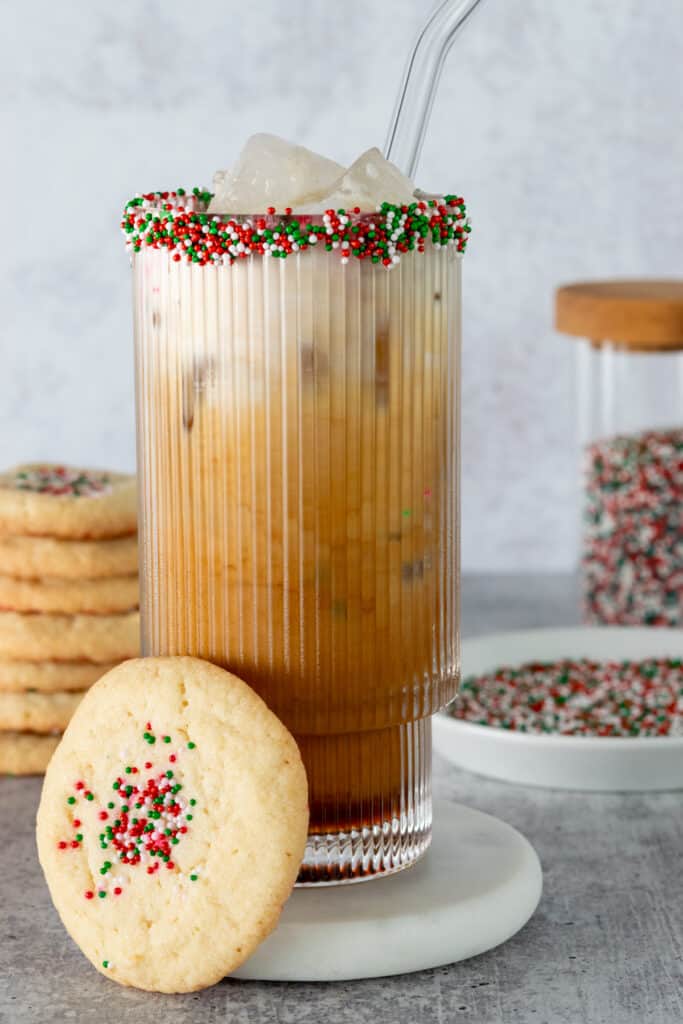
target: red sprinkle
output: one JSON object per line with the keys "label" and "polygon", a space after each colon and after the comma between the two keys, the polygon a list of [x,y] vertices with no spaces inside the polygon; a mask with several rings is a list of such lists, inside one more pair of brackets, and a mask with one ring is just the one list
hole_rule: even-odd
{"label": "red sprinkle", "polygon": [[479,677],[469,677],[463,681],[459,695],[448,710],[454,717],[479,725],[528,733],[580,736],[613,736],[624,737],[677,735],[683,726],[683,658],[609,662],[564,659],[554,662],[531,662],[515,668],[504,667]]}
{"label": "red sprinkle", "polygon": [[585,454],[585,502],[583,550],[583,609],[585,621],[591,624],[677,626],[683,624],[683,554],[681,509],[683,505],[683,428],[609,437],[589,446]]}

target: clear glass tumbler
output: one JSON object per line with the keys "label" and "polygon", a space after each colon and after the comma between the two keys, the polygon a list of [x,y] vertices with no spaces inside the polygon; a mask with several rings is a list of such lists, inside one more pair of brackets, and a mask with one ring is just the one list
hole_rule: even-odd
{"label": "clear glass tumbler", "polygon": [[454,697],[459,675],[459,433],[460,260],[454,248],[427,244],[424,252],[408,252],[392,270],[314,247],[284,259],[256,256],[227,265],[191,265],[149,245],[133,255],[140,516],[143,653],[198,655],[230,669],[253,686],[296,737],[306,766],[310,792],[310,836],[299,884],[349,882],[397,870],[412,863],[429,845],[431,830],[431,715]]}

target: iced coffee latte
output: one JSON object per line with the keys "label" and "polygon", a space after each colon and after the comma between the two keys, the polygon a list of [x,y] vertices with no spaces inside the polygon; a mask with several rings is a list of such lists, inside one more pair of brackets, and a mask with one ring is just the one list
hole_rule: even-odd
{"label": "iced coffee latte", "polygon": [[348,169],[268,137],[255,137],[233,171],[216,175],[213,193],[149,193],[128,203],[123,223],[133,255],[134,272],[143,645],[146,654],[195,654],[227,667],[252,685],[295,735],[307,767],[311,809],[310,839],[300,881],[327,882],[367,877],[408,866],[425,850],[430,838],[430,716],[454,696],[458,678],[458,473],[460,262],[468,228],[460,198],[423,196],[374,150]]}

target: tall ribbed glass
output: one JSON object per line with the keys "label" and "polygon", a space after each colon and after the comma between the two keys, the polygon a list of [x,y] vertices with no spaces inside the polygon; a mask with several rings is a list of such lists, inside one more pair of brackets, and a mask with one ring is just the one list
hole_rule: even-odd
{"label": "tall ribbed glass", "polygon": [[252,685],[295,735],[306,766],[310,792],[310,837],[299,883],[353,880],[401,869],[427,849],[431,827],[431,715],[455,695],[459,671],[459,409],[460,261],[453,250],[427,245],[425,253],[408,253],[393,270],[356,260],[342,264],[337,253],[313,249],[281,259],[252,257],[228,266],[192,265],[149,247],[134,256],[134,280],[143,645],[144,654],[192,654],[227,667]]}

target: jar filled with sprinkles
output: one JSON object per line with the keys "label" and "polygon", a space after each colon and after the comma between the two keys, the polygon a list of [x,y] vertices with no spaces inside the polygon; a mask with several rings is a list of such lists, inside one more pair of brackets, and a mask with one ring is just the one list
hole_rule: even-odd
{"label": "jar filled with sprinkles", "polygon": [[583,619],[588,624],[683,626],[683,281],[614,281],[573,284],[559,288],[556,298],[556,324],[559,331],[583,339],[578,346],[578,411],[582,466],[581,564]]}

